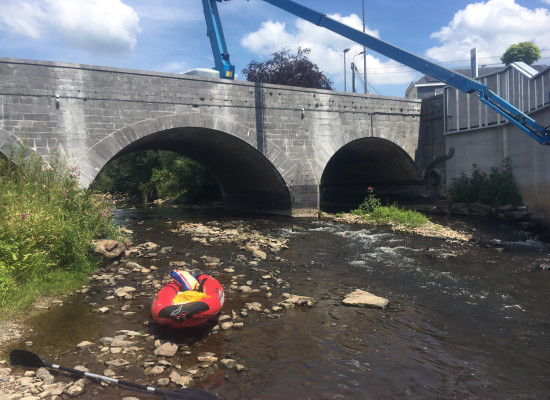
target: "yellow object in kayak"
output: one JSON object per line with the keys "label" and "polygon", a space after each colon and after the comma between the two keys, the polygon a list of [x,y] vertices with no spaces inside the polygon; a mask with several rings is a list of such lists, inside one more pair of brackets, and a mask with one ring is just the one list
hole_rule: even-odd
{"label": "yellow object in kayak", "polygon": [[180,304],[194,302],[202,300],[200,299],[211,297],[204,293],[196,291],[182,291],[184,292],[180,292],[174,297],[173,301],[173,304]]}

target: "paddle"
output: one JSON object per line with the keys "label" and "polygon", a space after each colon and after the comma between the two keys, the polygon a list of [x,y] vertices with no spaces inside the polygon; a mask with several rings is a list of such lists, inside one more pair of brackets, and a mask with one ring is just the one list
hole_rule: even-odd
{"label": "paddle", "polygon": [[11,351],[10,356],[10,364],[28,367],[34,367],[38,368],[43,367],[52,368],[85,376],[89,378],[93,378],[148,391],[162,396],[168,400],[184,399],[195,400],[217,400],[218,397],[206,391],[193,388],[181,388],[174,391],[163,390],[126,381],[99,375],[53,364],[45,362],[37,355],[29,351],[16,349]]}

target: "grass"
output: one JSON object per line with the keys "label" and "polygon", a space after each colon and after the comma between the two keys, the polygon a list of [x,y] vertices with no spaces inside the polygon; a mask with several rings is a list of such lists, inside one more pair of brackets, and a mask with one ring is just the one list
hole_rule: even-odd
{"label": "grass", "polygon": [[5,318],[30,305],[39,297],[45,295],[59,295],[77,288],[87,281],[88,276],[98,265],[91,244],[92,240],[102,238],[120,238],[118,227],[112,222],[111,205],[104,201],[96,201],[90,192],[79,187],[79,170],[69,168],[57,158],[46,164],[38,155],[28,152],[25,143],[17,148],[13,147],[6,159],[0,159],[0,264],[0,318]]}
{"label": "grass", "polygon": [[412,229],[426,225],[430,222],[428,218],[419,212],[412,210],[407,210],[396,205],[383,206],[380,200],[375,197],[373,189],[369,187],[367,196],[359,208],[351,211],[352,214],[360,216],[364,219],[373,221],[379,225],[395,225],[403,227],[407,229]]}

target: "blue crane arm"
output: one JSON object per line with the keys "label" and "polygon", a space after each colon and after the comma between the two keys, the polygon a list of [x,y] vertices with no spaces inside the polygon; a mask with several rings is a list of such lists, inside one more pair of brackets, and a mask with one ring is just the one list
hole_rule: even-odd
{"label": "blue crane arm", "polygon": [[466,93],[476,93],[482,102],[503,116],[517,127],[542,144],[548,145],[550,141],[550,133],[542,126],[518,109],[494,93],[486,86],[475,80],[431,62],[372,36],[352,28],[316,11],[290,0],[262,0],[268,3],[314,24],[325,28],[379,53],[387,57],[395,60],[411,68],[437,79]]}
{"label": "blue crane arm", "polygon": [[216,1],[221,2],[221,0],[203,0],[203,7],[207,28],[207,34],[210,40],[215,62],[215,68],[220,74],[220,78],[229,79],[234,79],[235,67],[231,63],[225,40],[217,7]]}

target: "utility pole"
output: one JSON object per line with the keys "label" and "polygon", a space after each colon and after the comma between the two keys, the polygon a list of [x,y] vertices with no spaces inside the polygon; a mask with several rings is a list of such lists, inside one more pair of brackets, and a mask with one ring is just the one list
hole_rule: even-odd
{"label": "utility pole", "polygon": [[352,92],[355,93],[356,93],[355,78],[355,65],[353,61],[351,64],[352,86]]}

